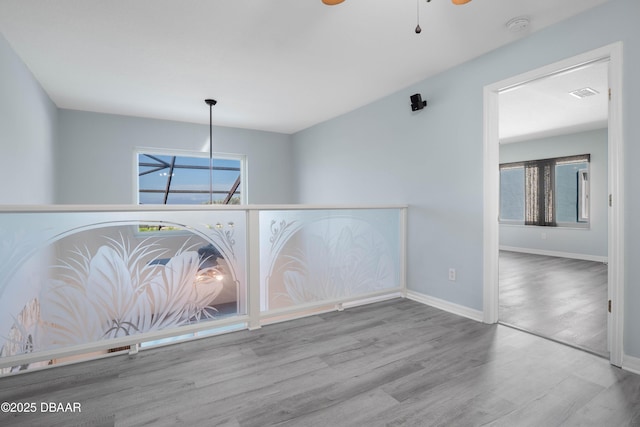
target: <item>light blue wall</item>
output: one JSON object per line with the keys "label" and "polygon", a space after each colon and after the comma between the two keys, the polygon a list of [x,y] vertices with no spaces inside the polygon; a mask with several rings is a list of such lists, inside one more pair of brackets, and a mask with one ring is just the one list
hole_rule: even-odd
{"label": "light blue wall", "polygon": [[17,56],[2,34],[0,34],[0,184],[0,204],[48,204],[54,200],[53,169],[56,138],[57,109],[21,59]]}
{"label": "light blue wall", "polygon": [[[482,310],[482,213],[482,83],[474,91],[462,67],[435,77],[422,84],[390,96],[382,100],[294,135],[294,148],[298,182],[297,193],[301,203],[409,203],[408,222],[407,280],[410,289],[478,310]],[[430,105],[424,110],[412,114],[408,96],[419,91]],[[457,282],[448,281],[448,268],[457,269]]]}
{"label": "light blue wall", "polygon": [[[209,127],[201,125],[58,109],[5,39],[0,33],[0,182],[12,184],[0,186],[0,204],[129,204],[135,200],[133,170],[135,147],[180,149],[198,151],[208,151]],[[214,127],[214,152],[246,154],[248,166],[248,202],[256,204],[286,204],[294,202],[293,189],[291,135],[242,129]]]}
{"label": "light blue wall", "polygon": [[[640,91],[640,31],[637,20],[640,15],[640,2],[636,0],[613,0],[605,4],[403,90],[357,110],[294,135],[294,158],[297,168],[297,198],[302,203],[373,203],[388,202],[409,204],[408,285],[410,289],[478,310],[482,310],[483,266],[483,88],[487,85],[619,41],[624,43],[624,94],[613,94],[624,97],[624,136],[626,147],[624,184],[626,205],[625,352],[631,356],[640,357],[640,282],[640,223],[629,220],[640,216],[640,171],[634,167],[640,157],[640,102],[636,95]],[[409,107],[409,96],[417,91],[430,103],[422,112],[412,113]],[[458,280],[452,283],[446,279],[449,266],[458,269]]]}
{"label": "light blue wall", "polygon": [[[640,159],[640,102],[635,95],[640,89],[640,28],[636,25],[640,12],[639,0],[615,0],[405,89],[350,113],[292,136],[216,127],[214,138],[222,151],[249,154],[250,203],[409,203],[408,282],[410,289],[475,309],[482,310],[482,213],[483,86],[621,40],[624,44],[624,95],[624,104],[625,176],[625,292],[625,353],[640,358],[640,331],[634,326],[640,324],[640,262],[640,223],[629,220],[640,216],[640,171],[632,166]],[[176,148],[177,141],[185,149],[198,149],[208,135],[207,126],[57,110],[2,36],[0,38],[0,181],[20,184],[0,187],[0,203],[130,203],[133,199],[133,146]],[[419,91],[430,104],[424,111],[411,113],[408,96]],[[447,281],[447,268],[454,267],[458,272],[456,282]],[[55,178],[53,170],[54,154],[58,152]],[[54,182],[59,190],[52,201]]]}
{"label": "light blue wall", "polygon": [[[518,225],[500,225],[500,245],[528,249],[607,257],[608,247],[608,183],[607,170],[608,162],[607,143],[608,133],[606,129],[592,131],[507,144],[502,144],[500,148],[500,162],[504,163],[585,154],[591,154],[590,168],[590,227],[583,229],[556,227],[542,227]],[[542,240],[542,232],[546,238]]]}
{"label": "light blue wall", "polygon": [[[136,147],[174,149],[208,152],[209,126],[178,122],[67,110],[59,110],[59,152],[57,164],[57,186],[59,190],[56,203],[67,204],[130,204],[136,201],[134,168],[135,164],[134,154]],[[224,127],[213,127],[214,152],[247,155],[248,183],[248,202],[254,204],[287,204],[293,202],[291,165],[291,136],[282,134]]]}

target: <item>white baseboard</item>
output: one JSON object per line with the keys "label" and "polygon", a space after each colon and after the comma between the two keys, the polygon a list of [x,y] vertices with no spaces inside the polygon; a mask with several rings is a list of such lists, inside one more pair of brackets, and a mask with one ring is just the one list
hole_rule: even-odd
{"label": "white baseboard", "polygon": [[623,353],[622,368],[624,370],[640,375],[640,358],[635,357],[624,354]]}
{"label": "white baseboard", "polygon": [[572,253],[557,251],[544,250],[540,249],[525,248],[506,246],[500,245],[499,249],[501,250],[515,252],[557,257],[599,262],[606,263],[608,262],[608,257],[604,256],[600,256],[584,254]]}
{"label": "white baseboard", "polygon": [[464,317],[480,322],[483,322],[483,312],[478,310],[472,309],[468,307],[449,302],[444,300],[426,295],[415,291],[407,290],[406,298],[427,305]]}
{"label": "white baseboard", "polygon": [[350,301],[348,302],[342,303],[342,308],[345,309],[374,303],[403,297],[403,292],[398,292],[396,293],[388,294],[371,297],[359,300]]}

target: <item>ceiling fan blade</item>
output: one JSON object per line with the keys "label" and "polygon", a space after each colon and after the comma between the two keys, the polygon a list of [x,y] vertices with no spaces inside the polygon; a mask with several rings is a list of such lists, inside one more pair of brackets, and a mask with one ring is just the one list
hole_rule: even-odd
{"label": "ceiling fan blade", "polygon": [[[327,5],[336,5],[341,3],[345,1],[343,0],[322,0],[323,3]],[[452,0],[452,3],[458,5],[463,5],[468,3],[472,0]]]}

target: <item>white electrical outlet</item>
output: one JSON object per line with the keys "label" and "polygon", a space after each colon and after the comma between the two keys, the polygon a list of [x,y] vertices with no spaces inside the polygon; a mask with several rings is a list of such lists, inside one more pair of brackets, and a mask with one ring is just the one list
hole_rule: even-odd
{"label": "white electrical outlet", "polygon": [[449,280],[451,281],[455,281],[456,279],[456,270],[453,268],[449,268],[448,277]]}

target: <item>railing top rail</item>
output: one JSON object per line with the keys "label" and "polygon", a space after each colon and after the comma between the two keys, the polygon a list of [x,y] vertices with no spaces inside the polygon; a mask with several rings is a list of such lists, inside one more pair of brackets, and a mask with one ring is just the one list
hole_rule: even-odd
{"label": "railing top rail", "polygon": [[248,205],[216,205],[212,206],[206,205],[0,205],[0,213],[78,212],[89,212],[154,211],[246,211],[299,210],[341,210],[372,209],[407,209],[408,205],[399,204],[379,205],[353,205],[331,204],[322,205],[318,204],[284,204],[280,205],[274,204],[252,204]]}

